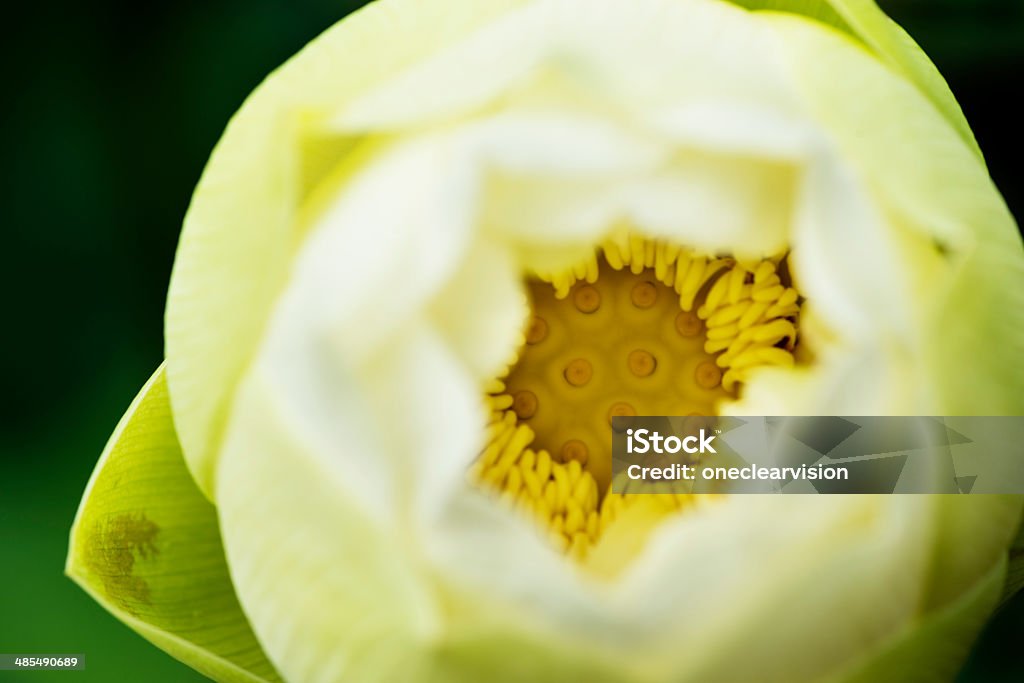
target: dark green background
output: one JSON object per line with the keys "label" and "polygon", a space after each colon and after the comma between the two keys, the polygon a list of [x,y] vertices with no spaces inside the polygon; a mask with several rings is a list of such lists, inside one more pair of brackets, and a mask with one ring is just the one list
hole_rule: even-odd
{"label": "dark green background", "polygon": [[[86,653],[89,668],[83,672],[0,672],[0,680],[192,681],[201,679],[111,618],[62,575],[68,530],[85,483],[112,427],[161,358],[164,298],[181,220],[206,158],[232,112],[269,71],[359,3],[310,0],[182,0],[178,2],[36,2],[21,6],[21,16],[6,15],[3,41],[2,210],[4,235],[0,281],[3,303],[0,354],[5,399],[0,424],[0,652]],[[948,78],[984,148],[994,177],[1017,216],[1023,216],[1020,109],[1012,100],[1019,93],[1024,66],[1024,0],[890,0],[882,4],[918,39]],[[1020,597],[991,623],[962,677],[963,681],[1024,681],[1024,601]]]}

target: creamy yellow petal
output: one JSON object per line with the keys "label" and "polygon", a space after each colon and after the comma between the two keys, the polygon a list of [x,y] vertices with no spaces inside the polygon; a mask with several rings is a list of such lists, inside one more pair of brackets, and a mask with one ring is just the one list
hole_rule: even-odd
{"label": "creamy yellow petal", "polygon": [[[795,82],[814,115],[825,123],[831,140],[850,169],[852,182],[874,195],[879,217],[889,224],[887,258],[898,259],[895,272],[884,262],[859,258],[853,266],[890,278],[893,305],[876,307],[876,312],[894,319],[907,314],[897,295],[911,293],[919,311],[909,329],[920,338],[921,385],[933,389],[940,414],[1020,414],[1024,407],[1024,374],[1005,372],[1024,352],[1024,290],[1016,284],[1024,280],[1024,248],[1012,218],[979,159],[921,93],[876,62],[859,45],[815,29],[809,21],[778,14],[772,20],[782,37]],[[811,256],[795,244],[795,257],[811,268]],[[876,232],[844,237],[852,248],[854,239],[879,239]],[[819,277],[818,284],[805,283],[813,293],[826,283]],[[834,74],[844,73],[841,85]],[[834,287],[849,278],[839,279],[834,279]],[[828,301],[829,314],[836,300]]]}
{"label": "creamy yellow petal", "polygon": [[529,304],[519,276],[518,265],[513,254],[485,241],[481,241],[472,248],[461,266],[430,307],[431,316],[441,334],[481,381],[493,378],[510,362],[521,344],[529,313]]}
{"label": "creamy yellow petal", "polygon": [[678,103],[681,98],[703,97],[762,103],[785,101],[788,89],[774,59],[771,33],[744,10],[713,0],[645,0],[628,4],[579,0],[539,0],[520,7],[446,47],[341,107],[331,124],[337,129],[362,132],[408,130],[479,113],[510,91],[531,104],[558,104],[584,110],[639,111]]}
{"label": "creamy yellow petal", "polygon": [[874,0],[729,0],[750,9],[781,11],[806,16],[832,26],[862,41],[878,58],[911,83],[925,95],[979,158],[981,154],[971,130],[947,83],[925,53],[903,29],[889,18]]}

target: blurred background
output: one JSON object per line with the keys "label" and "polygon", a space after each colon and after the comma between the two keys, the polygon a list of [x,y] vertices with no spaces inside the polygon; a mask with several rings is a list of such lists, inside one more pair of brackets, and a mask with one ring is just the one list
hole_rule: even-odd
{"label": "blurred background", "polygon": [[[2,109],[2,165],[3,265],[0,269],[5,320],[0,345],[5,407],[0,412],[0,653],[85,653],[86,672],[0,672],[0,680],[193,681],[204,679],[156,649],[108,615],[62,574],[68,531],[86,481],[111,430],[139,388],[162,360],[162,319],[166,291],[180,225],[194,185],[227,120],[264,76],[324,29],[363,3],[320,0],[178,0],[174,2],[25,2],[0,43],[7,99]],[[1017,217],[1024,217],[1024,188],[1019,107],[1013,104],[1024,75],[1024,0],[883,0],[880,4],[918,40],[946,76],[972,124],[996,182]],[[987,628],[959,681],[1024,681],[1024,596],[1018,596]]]}

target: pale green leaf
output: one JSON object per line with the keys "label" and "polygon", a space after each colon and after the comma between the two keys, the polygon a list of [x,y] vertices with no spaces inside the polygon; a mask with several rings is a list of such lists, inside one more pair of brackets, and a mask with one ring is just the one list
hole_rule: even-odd
{"label": "pale green leaf", "polygon": [[200,493],[185,466],[172,422],[164,371],[162,365],[135,399],[109,441],[90,480],[72,529],[66,573],[111,613],[158,647],[216,681],[280,681],[254,636],[236,598],[224,556],[215,508]]}

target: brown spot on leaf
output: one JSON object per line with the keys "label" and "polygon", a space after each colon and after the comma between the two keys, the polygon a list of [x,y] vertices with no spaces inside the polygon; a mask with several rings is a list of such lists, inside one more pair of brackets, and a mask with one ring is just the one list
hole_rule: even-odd
{"label": "brown spot on leaf", "polygon": [[106,594],[123,608],[134,614],[138,614],[137,605],[150,603],[150,590],[148,582],[134,574],[137,560],[153,557],[159,552],[154,541],[160,528],[143,514],[134,514],[121,514],[103,519],[93,525],[88,536],[89,541],[86,546],[84,560],[90,572],[102,582]]}

